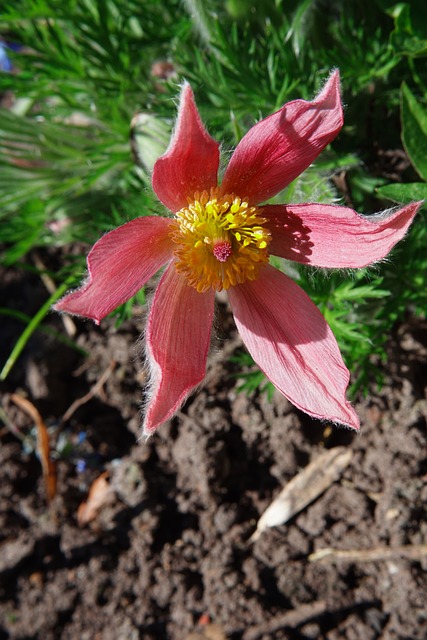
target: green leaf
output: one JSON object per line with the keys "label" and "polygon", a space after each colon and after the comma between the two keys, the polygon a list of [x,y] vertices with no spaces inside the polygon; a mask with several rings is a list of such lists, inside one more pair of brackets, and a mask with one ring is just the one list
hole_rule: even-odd
{"label": "green leaf", "polygon": [[[396,53],[405,55],[411,58],[422,57],[427,56],[427,40],[419,29],[418,32],[413,26],[411,18],[411,9],[409,3],[400,3],[395,5],[389,12],[395,20],[395,28],[390,37],[390,42]],[[416,20],[413,24],[417,24]]]}
{"label": "green leaf", "polygon": [[405,149],[413,165],[421,177],[427,181],[427,110],[422,107],[404,82],[402,86],[401,103],[402,133],[402,138]]}
{"label": "green leaf", "polygon": [[387,185],[377,189],[378,195],[399,203],[407,203],[424,199],[427,200],[427,183],[418,183],[396,184]]}
{"label": "green leaf", "polygon": [[292,44],[296,56],[299,56],[305,44],[309,29],[310,23],[312,20],[312,14],[315,9],[315,4],[314,0],[303,0],[303,2],[299,3],[293,17],[291,27],[288,33],[287,39],[292,38]]}
{"label": "green leaf", "polygon": [[0,373],[0,381],[5,380],[21,354],[31,336],[39,326],[51,309],[52,305],[60,298],[75,280],[74,275],[66,280],[63,284],[58,287],[32,318],[17,341],[10,354]]}
{"label": "green leaf", "polygon": [[350,300],[363,301],[369,298],[371,299],[378,298],[380,299],[390,295],[392,293],[384,289],[380,289],[379,286],[382,280],[381,278],[380,278],[371,283],[361,285],[357,282],[353,281],[347,281],[338,286],[335,290],[333,296],[335,300]]}

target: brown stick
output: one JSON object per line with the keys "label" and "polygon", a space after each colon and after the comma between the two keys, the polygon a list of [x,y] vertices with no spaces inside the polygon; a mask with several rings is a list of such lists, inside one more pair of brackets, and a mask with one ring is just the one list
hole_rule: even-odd
{"label": "brown stick", "polygon": [[100,390],[116,366],[116,362],[112,360],[109,365],[100,378],[91,388],[87,394],[80,398],[75,400],[70,406],[64,414],[61,420],[61,424],[67,422],[78,408],[86,403],[92,399]]}
{"label": "brown stick", "polygon": [[303,605],[295,609],[286,612],[277,616],[263,624],[257,625],[245,631],[241,640],[256,640],[263,635],[271,634],[283,628],[288,627],[294,628],[306,622],[323,614],[327,609],[327,604],[323,601],[319,601]]}
{"label": "brown stick", "polygon": [[[47,290],[51,295],[56,291],[57,287],[53,280],[49,275],[45,266],[37,252],[33,252],[33,258],[36,268],[40,271],[40,275],[41,279]],[[70,338],[74,337],[77,331],[76,326],[70,316],[66,315],[60,315],[66,332]]]}
{"label": "brown stick", "polygon": [[427,545],[405,545],[393,547],[378,547],[370,549],[354,550],[340,550],[331,548],[327,548],[319,550],[308,557],[309,562],[335,563],[333,562],[363,562],[384,561],[401,557],[414,560],[419,560],[427,555]]}

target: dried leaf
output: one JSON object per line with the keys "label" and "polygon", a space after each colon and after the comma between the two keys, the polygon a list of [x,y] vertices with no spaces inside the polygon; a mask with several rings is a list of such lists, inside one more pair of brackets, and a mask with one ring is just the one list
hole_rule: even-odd
{"label": "dried leaf", "polygon": [[301,511],[312,502],[340,477],[343,471],[352,460],[352,451],[344,447],[336,447],[321,454],[287,484],[262,515],[257,524],[257,528],[250,541],[255,541],[265,529],[284,524],[297,513]]}
{"label": "dried leaf", "polygon": [[56,496],[57,481],[56,462],[51,459],[49,437],[46,425],[36,407],[28,400],[17,394],[11,394],[11,400],[33,419],[37,429],[37,451],[41,462],[45,487],[47,498],[49,502]]}
{"label": "dried leaf", "polygon": [[90,488],[87,501],[81,503],[78,509],[77,516],[78,523],[80,526],[84,526],[95,519],[98,512],[105,504],[108,500],[110,495],[111,489],[107,479],[108,477],[108,472],[104,472],[94,480]]}

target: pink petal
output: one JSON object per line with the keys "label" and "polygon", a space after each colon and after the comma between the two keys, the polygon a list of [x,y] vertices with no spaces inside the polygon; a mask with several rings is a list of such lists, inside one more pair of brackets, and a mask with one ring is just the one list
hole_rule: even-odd
{"label": "pink petal", "polygon": [[206,131],[200,118],[194,99],[193,93],[189,84],[185,83],[182,89],[176,127],[168,148],[164,155],[158,159],[154,166],[152,181],[153,188],[161,202],[172,211],[176,212],[188,204],[187,198],[192,198],[196,191],[209,190],[217,185],[217,175],[219,163],[219,145]]}
{"label": "pink petal", "polygon": [[287,103],[278,111],[252,127],[239,143],[226,170],[221,188],[221,193],[235,193],[242,197],[247,197],[253,205],[265,201],[283,189],[307,168],[316,158],[329,142],[333,140],[343,125],[343,117],[340,95],[339,72],[335,70],[320,93],[312,102],[297,100]]}
{"label": "pink petal", "polygon": [[87,260],[89,276],[87,282],[79,289],[63,297],[55,306],[56,310],[91,318],[97,323],[119,305],[131,298],[172,256],[173,244],[169,237],[170,219],[158,217],[141,217],[127,223],[103,236],[94,246],[90,252]]}
{"label": "pink petal", "polygon": [[384,258],[398,241],[402,239],[422,203],[418,201],[391,213],[387,212],[368,217],[360,215],[351,209],[339,206],[318,204],[270,205],[263,207],[262,214],[268,221],[267,225],[273,236],[268,250],[272,254],[302,263],[331,268],[360,268]]}
{"label": "pink petal", "polygon": [[298,408],[314,417],[359,428],[359,420],[354,410],[344,396],[349,380],[349,373],[344,364],[336,341],[323,316],[301,288],[285,275],[267,264],[260,272],[259,279],[235,286],[228,291],[237,327],[247,348],[261,369],[276,387]]}
{"label": "pink petal", "polygon": [[198,293],[195,288],[188,285],[185,279],[176,272],[173,262],[165,272],[157,288],[151,308],[146,331],[146,349],[151,381],[147,411],[143,427],[145,435],[149,435],[161,424],[173,416],[189,394],[204,378],[209,347],[214,305],[214,293],[212,289],[204,293]]}

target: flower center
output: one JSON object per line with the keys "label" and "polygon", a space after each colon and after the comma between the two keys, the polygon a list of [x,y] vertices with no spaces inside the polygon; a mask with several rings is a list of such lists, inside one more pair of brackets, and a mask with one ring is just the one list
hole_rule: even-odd
{"label": "flower center", "polygon": [[174,252],[177,271],[186,277],[189,284],[201,292],[212,288],[217,291],[257,278],[259,266],[268,262],[268,245],[271,239],[269,230],[264,226],[266,219],[262,217],[259,208],[249,206],[248,202],[233,194],[229,194],[219,197],[218,189],[211,189],[210,194],[206,191],[194,193],[194,200],[178,212],[172,226],[171,238],[177,246]]}

